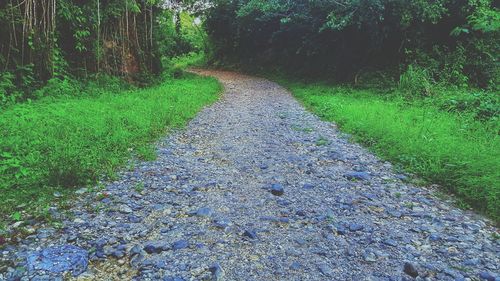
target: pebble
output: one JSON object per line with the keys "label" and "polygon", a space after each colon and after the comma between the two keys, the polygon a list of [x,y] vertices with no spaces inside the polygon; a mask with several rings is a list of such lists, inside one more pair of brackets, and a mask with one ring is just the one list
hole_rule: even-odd
{"label": "pebble", "polygon": [[414,278],[415,278],[419,275],[417,270],[414,264],[413,264],[409,262],[405,262],[404,265],[404,273],[405,273],[410,276]]}
{"label": "pebble", "polygon": [[144,246],[143,250],[149,254],[156,254],[160,253],[165,250],[165,246],[157,242],[153,242],[155,243],[149,243]]}
{"label": "pebble", "polygon": [[375,262],[377,261],[377,257],[375,253],[368,251],[369,252],[365,252],[363,255],[364,260],[368,262]]}
{"label": "pebble", "polygon": [[202,217],[208,217],[212,215],[213,214],[213,210],[211,208],[207,207],[203,207],[201,208],[196,211],[196,215]]}
{"label": "pebble", "polygon": [[81,188],[77,190],[76,189],[75,194],[80,195],[87,193],[88,189],[87,191],[87,188]]}
{"label": "pebble", "polygon": [[178,250],[187,248],[189,246],[189,242],[186,240],[180,240],[175,242],[174,242],[172,246],[173,250]]}
{"label": "pebble", "polygon": [[276,196],[282,196],[284,193],[284,188],[281,184],[277,183],[273,183],[271,186],[271,193]]}
{"label": "pebble", "polygon": [[243,234],[244,236],[249,238],[253,240],[258,238],[256,231],[252,230],[245,230]]}
{"label": "pebble", "polygon": [[220,281],[224,280],[225,273],[220,264],[219,263],[215,263],[209,268],[209,272],[210,270],[212,276],[211,280],[216,281]]}
{"label": "pebble", "polygon": [[396,247],[398,246],[398,244],[395,240],[391,239],[386,239],[382,242],[385,244],[389,246]]}
{"label": "pebble", "polygon": [[349,226],[349,230],[353,232],[360,231],[364,229],[364,225],[356,223],[350,223]]}
{"label": "pebble", "polygon": [[484,271],[479,273],[479,277],[484,280],[491,281],[496,281],[494,276],[489,272]]}
{"label": "pebble", "polygon": [[312,184],[307,183],[303,185],[303,188],[307,190],[313,189],[314,187],[314,185]]}
{"label": "pebble", "polygon": [[318,266],[319,271],[324,275],[329,277],[333,276],[333,272],[331,268],[328,266],[324,264],[322,264]]}
{"label": "pebble", "polygon": [[294,270],[298,270],[302,267],[300,263],[301,262],[294,261],[290,266],[291,269]]}
{"label": "pebble", "polygon": [[217,228],[224,229],[228,228],[231,224],[231,222],[229,220],[225,219],[216,219],[215,221],[214,219],[214,224]]}
{"label": "pebble", "polygon": [[128,205],[123,204],[119,204],[121,205],[118,205],[117,211],[122,212],[120,213],[128,214],[133,213],[132,207],[131,209]]}

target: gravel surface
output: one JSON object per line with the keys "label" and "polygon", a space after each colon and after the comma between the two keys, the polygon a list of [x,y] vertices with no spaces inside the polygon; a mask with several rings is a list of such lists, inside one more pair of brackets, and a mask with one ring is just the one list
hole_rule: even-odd
{"label": "gravel surface", "polygon": [[[79,190],[82,198],[75,202],[70,215],[64,215],[62,228],[35,224],[24,239],[17,244],[5,246],[0,251],[0,280],[59,280],[66,279],[91,280],[394,280],[499,280],[500,246],[497,229],[484,218],[461,210],[436,197],[432,188],[415,187],[406,182],[406,176],[394,173],[390,163],[382,161],[338,132],[334,124],[322,121],[307,111],[285,90],[276,84],[263,79],[227,72],[198,70],[201,74],[217,76],[227,89],[220,101],[204,110],[182,131],[172,134],[160,143],[157,161],[138,163],[133,170],[121,172],[117,181],[106,183],[98,193]],[[60,213],[54,208],[50,210],[56,218]]]}

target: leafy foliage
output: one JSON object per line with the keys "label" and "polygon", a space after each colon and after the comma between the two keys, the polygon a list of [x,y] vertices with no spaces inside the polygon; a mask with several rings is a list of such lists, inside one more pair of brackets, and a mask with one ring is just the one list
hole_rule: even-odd
{"label": "leafy foliage", "polygon": [[452,0],[375,0],[344,1],[330,0],[294,1],[278,0],[266,1],[244,0],[217,0],[210,11],[206,24],[211,39],[214,43],[213,62],[236,62],[243,66],[280,67],[302,75],[336,79],[350,82],[368,69],[385,70],[397,77],[411,65],[433,69],[427,70],[434,81],[444,81],[462,86],[469,85],[494,89],[499,83],[498,63],[499,43],[499,10],[491,0],[456,1]]}

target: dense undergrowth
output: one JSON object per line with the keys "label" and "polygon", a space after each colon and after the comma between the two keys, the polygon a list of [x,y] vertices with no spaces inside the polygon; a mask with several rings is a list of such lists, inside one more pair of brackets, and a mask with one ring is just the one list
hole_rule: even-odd
{"label": "dense undergrowth", "polygon": [[487,214],[498,222],[500,218],[500,148],[498,113],[498,94],[476,91],[475,95],[465,91],[451,90],[440,92],[434,96],[416,99],[410,99],[405,96],[405,88],[401,87],[384,93],[372,88],[361,89],[350,86],[329,85],[322,83],[311,83],[293,82],[289,79],[277,79],[292,91],[295,96],[314,112],[326,120],[336,122],[342,130],[353,135],[354,140],[361,142],[386,159],[395,163],[401,168],[431,183],[438,183],[444,190],[456,194],[462,207],[472,207]]}
{"label": "dense undergrowth", "polygon": [[67,187],[83,186],[94,183],[104,176],[110,176],[133,155],[147,159],[153,158],[155,154],[152,144],[168,130],[182,126],[204,106],[216,100],[221,89],[217,80],[185,74],[177,79],[169,79],[151,88],[125,90],[120,86],[115,86],[123,90],[89,86],[87,92],[76,95],[55,95],[53,89],[50,96],[35,101],[12,105],[0,113],[0,207],[1,221],[18,220],[27,214],[43,215],[56,198],[54,194],[72,192]]}

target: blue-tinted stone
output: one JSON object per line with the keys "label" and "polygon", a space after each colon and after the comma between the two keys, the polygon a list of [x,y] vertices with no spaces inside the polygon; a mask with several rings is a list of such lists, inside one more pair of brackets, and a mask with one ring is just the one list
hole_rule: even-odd
{"label": "blue-tinted stone", "polygon": [[187,240],[180,240],[175,242],[174,242],[172,246],[173,250],[178,250],[186,248],[190,245],[189,244]]}
{"label": "blue-tinted stone", "polygon": [[363,228],[364,230],[364,225],[356,223],[350,223],[349,226],[349,230],[353,232],[362,230]]}
{"label": "blue-tinted stone", "polygon": [[281,184],[277,183],[275,183],[271,185],[271,189],[270,190],[272,194],[276,196],[280,196],[284,194],[284,188]]}
{"label": "blue-tinted stone", "polygon": [[213,210],[211,208],[207,207],[203,207],[201,208],[196,211],[196,215],[198,216],[205,217],[211,216],[213,214]]}
{"label": "blue-tinted stone", "polygon": [[251,239],[256,239],[258,238],[257,233],[253,230],[245,230],[243,234],[245,236]]}
{"label": "blue-tinted stone", "polygon": [[301,268],[301,264],[299,262],[295,261],[290,265],[290,268],[293,270],[297,270]]}
{"label": "blue-tinted stone", "polygon": [[43,270],[55,273],[70,272],[76,277],[86,271],[88,264],[88,252],[85,250],[79,247],[71,245],[64,245],[62,246],[56,246],[48,248],[29,254],[27,258],[27,264],[30,272],[35,272],[39,270]]}
{"label": "blue-tinted stone", "polygon": [[309,189],[313,189],[314,187],[314,185],[307,183],[303,185],[303,188],[309,190]]}

